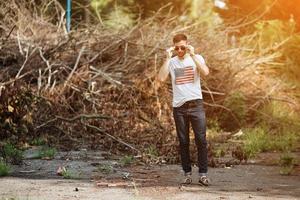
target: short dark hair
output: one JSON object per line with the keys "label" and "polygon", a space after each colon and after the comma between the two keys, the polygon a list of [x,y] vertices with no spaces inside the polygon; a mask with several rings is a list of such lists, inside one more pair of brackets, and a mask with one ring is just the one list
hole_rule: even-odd
{"label": "short dark hair", "polygon": [[176,34],[173,38],[173,43],[177,43],[183,40],[186,41],[187,41],[187,36],[184,34]]}

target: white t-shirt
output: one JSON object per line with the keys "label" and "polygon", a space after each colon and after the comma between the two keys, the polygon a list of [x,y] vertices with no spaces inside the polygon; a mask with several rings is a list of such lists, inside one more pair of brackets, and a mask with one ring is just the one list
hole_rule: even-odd
{"label": "white t-shirt", "polygon": [[[171,77],[172,81],[173,95],[173,107],[179,107],[185,103],[187,101],[198,99],[202,99],[202,93],[201,89],[200,76],[196,69],[196,65],[192,58],[191,58],[189,54],[186,54],[184,58],[185,59],[180,60],[177,56],[172,58],[171,59],[168,67]],[[202,56],[197,54],[196,57],[201,63],[205,64],[205,60]]]}

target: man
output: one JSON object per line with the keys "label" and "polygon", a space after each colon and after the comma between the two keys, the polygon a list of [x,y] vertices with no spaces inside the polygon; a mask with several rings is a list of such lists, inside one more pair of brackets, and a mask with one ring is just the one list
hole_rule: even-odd
{"label": "man", "polygon": [[[192,181],[191,174],[192,170],[191,165],[189,149],[189,128],[191,124],[195,137],[195,143],[197,147],[198,155],[199,181],[200,184],[207,186],[209,185],[209,180],[207,176],[207,151],[206,130],[205,113],[203,107],[203,101],[200,80],[200,73],[206,76],[209,74],[209,70],[202,56],[195,54],[194,49],[187,41],[187,36],[183,34],[178,34],[174,36],[173,41],[174,46],[166,50],[167,54],[166,60],[159,71],[158,78],[159,81],[165,81],[169,74],[171,75],[173,94],[173,114],[176,127],[177,135],[179,139],[181,162],[185,177],[183,181],[184,184],[190,184]],[[173,53],[175,53],[176,57],[172,57]]]}

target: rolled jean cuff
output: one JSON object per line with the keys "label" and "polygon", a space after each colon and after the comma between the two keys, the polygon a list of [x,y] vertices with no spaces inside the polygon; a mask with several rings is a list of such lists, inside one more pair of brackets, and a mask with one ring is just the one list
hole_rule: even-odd
{"label": "rolled jean cuff", "polygon": [[184,174],[185,176],[192,175],[192,174],[191,170],[190,172],[184,172]]}
{"label": "rolled jean cuff", "polygon": [[202,176],[207,176],[209,174],[207,173],[199,173],[200,178]]}

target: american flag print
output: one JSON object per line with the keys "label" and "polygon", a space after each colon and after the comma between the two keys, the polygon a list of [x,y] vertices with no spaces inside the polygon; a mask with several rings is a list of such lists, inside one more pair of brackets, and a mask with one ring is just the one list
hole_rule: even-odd
{"label": "american flag print", "polygon": [[189,67],[180,68],[176,68],[175,71],[175,84],[177,85],[189,83],[193,83],[194,81],[194,71],[192,66],[187,66]]}

